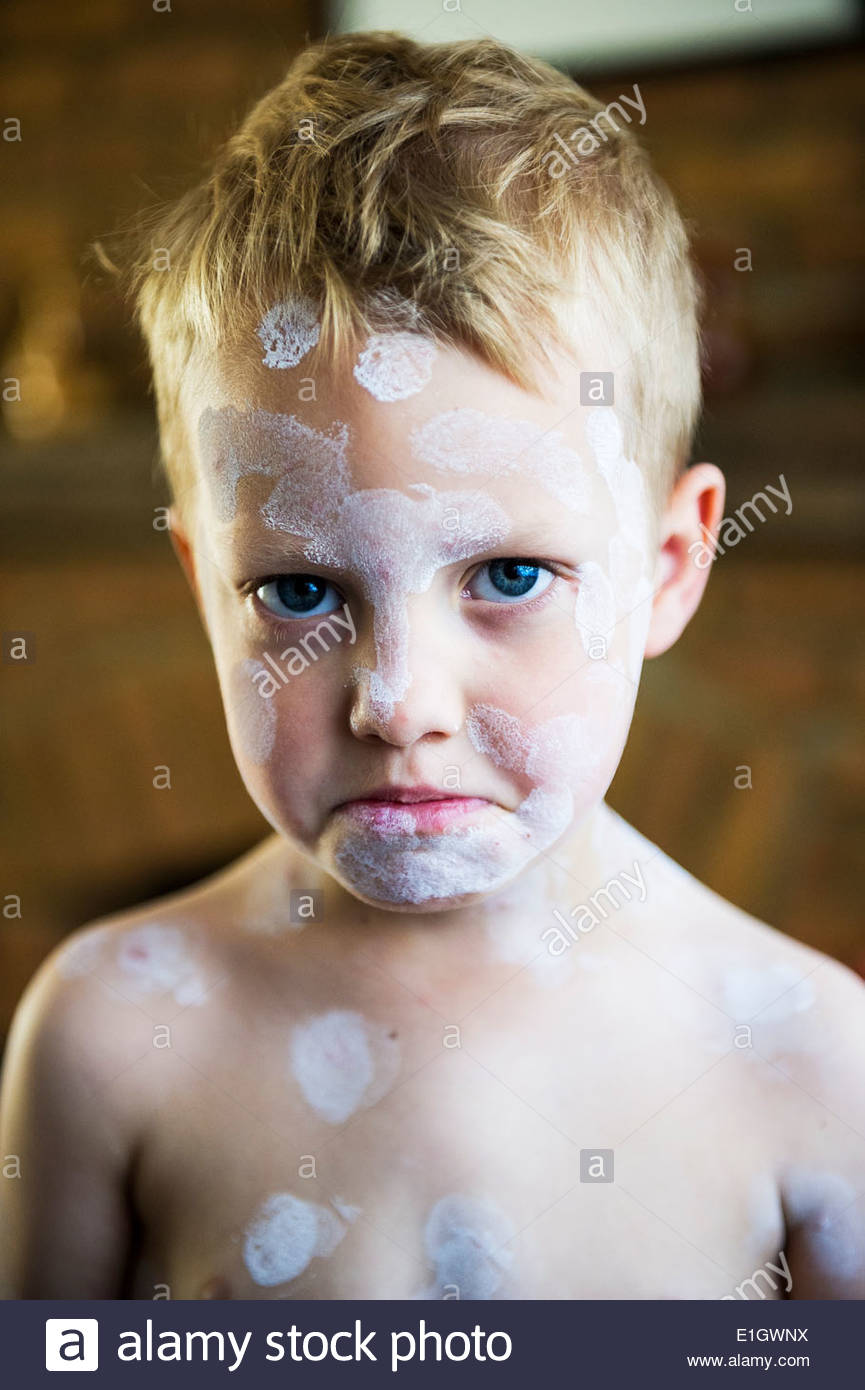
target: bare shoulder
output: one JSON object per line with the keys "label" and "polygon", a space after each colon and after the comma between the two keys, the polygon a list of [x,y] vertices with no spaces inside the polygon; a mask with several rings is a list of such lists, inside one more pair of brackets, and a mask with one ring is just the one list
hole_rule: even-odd
{"label": "bare shoulder", "polygon": [[599,859],[608,888],[618,877],[625,888],[615,922],[617,932],[634,943],[737,1026],[747,1027],[761,1053],[806,1083],[824,1087],[827,1076],[846,1077],[849,1083],[844,1113],[859,1108],[859,1127],[865,1135],[865,982],[847,966],[739,908],[702,883],[606,806],[600,828],[603,854]]}
{"label": "bare shoulder", "polygon": [[726,992],[734,1014],[740,1014],[752,1004],[754,1013],[782,993],[793,993],[789,1011],[803,1014],[818,994],[837,1015],[838,1026],[861,1027],[865,984],[857,974],[836,960],[741,909],[698,880],[662,850],[609,808],[604,806],[602,868],[610,879],[617,875],[630,884],[632,911],[628,920],[638,926],[646,945],[686,969],[697,968],[705,982],[714,979]]}
{"label": "bare shoulder", "polygon": [[111,1013],[114,1007],[171,1003],[183,1006],[201,1004],[224,974],[238,928],[253,940],[256,927],[264,931],[274,897],[272,864],[276,848],[270,839],[213,874],[184,889],[90,923],[69,934],[45,959],[38,973],[72,998],[86,998],[96,1008],[98,1001]]}
{"label": "bare shoulder", "polygon": [[222,998],[233,973],[226,962],[232,923],[248,897],[248,885],[262,877],[242,860],[188,890],[91,923],[71,933],[47,955],[29,982],[15,1010],[5,1050],[0,1095],[0,1151],[15,1158],[20,1181],[2,1184],[0,1222],[6,1235],[0,1254],[0,1292],[13,1297],[118,1297],[132,1236],[127,1184],[138,1154],[147,1140],[151,1115],[167,1098],[165,1067],[155,1064],[158,1029],[218,1036],[223,1020]]}
{"label": "bare shoulder", "polygon": [[208,973],[189,921],[181,913],[148,906],[79,928],[68,935],[49,952],[27,984],[13,1015],[3,1061],[2,1124],[31,1131],[47,1124],[49,1132],[62,1133],[74,1115],[83,1116],[98,1107],[98,1134],[117,1153],[131,1151],[138,1137],[137,1063],[153,1047],[151,1016],[167,995],[180,1004],[202,998]]}
{"label": "bare shoulder", "polygon": [[171,1005],[177,1010],[202,1004],[225,975],[224,924],[234,922],[254,851],[218,873],[182,891],[97,920],[71,932],[49,952],[29,982],[15,1010],[7,1048],[6,1071],[17,1054],[35,1048],[50,1057],[59,1074],[73,1071],[98,1086],[130,1064],[149,1039],[148,1020]]}

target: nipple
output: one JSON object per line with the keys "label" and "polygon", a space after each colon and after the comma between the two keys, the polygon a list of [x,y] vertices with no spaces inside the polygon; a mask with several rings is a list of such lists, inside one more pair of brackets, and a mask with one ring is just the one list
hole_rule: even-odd
{"label": "nipple", "polygon": [[222,1300],[230,1300],[232,1296],[230,1286],[225,1278],[217,1275],[210,1278],[203,1286],[197,1296],[201,1300],[217,1299]]}

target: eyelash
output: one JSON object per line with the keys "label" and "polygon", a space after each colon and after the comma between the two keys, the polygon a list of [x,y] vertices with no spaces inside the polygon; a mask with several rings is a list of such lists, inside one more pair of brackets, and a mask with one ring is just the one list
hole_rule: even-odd
{"label": "eyelash", "polygon": [[[537,598],[519,602],[496,604],[492,600],[474,599],[473,603],[487,603],[491,609],[517,610],[521,613],[534,613],[542,608],[556,596],[558,587],[556,582],[561,573],[555,563],[535,557],[513,556],[497,556],[485,562],[473,574],[468,584],[487,566],[498,560],[512,560],[552,573],[553,579]],[[255,602],[256,612],[266,620],[277,625],[301,623],[305,620],[303,616],[281,617],[270,610],[257,598],[257,591],[269,584],[289,574],[298,575],[307,574],[303,571],[284,571],[249,581],[240,587],[239,592],[242,598],[252,597]],[[309,621],[323,621],[333,613],[311,615]],[[338,586],[331,580],[325,579],[326,583],[338,590]],[[310,578],[325,578],[310,573]]]}

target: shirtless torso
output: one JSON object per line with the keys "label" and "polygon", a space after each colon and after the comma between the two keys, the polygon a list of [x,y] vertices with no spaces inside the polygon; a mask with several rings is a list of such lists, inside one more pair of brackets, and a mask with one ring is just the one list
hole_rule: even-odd
{"label": "shirtless torso", "polygon": [[445,1298],[563,1299],[865,1297],[865,1139],[863,987],[845,968],[744,915],[698,884],[612,813],[603,813],[607,894],[573,892],[569,901],[505,900],[470,932],[436,929],[435,917],[393,918],[393,932],[372,934],[322,919],[290,925],[271,906],[304,878],[276,836],[224,873],[185,893],[73,934],[43,965],[12,1028],[4,1100],[2,1150],[22,1158],[17,1188],[6,1182],[9,1293],[21,1297],[364,1299]]}

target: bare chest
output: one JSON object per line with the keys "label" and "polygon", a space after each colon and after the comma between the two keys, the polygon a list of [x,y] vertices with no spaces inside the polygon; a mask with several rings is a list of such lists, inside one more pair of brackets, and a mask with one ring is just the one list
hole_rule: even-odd
{"label": "bare chest", "polygon": [[[442,1044],[441,1028],[411,1033],[404,1018],[388,1016],[370,1038],[350,1025],[306,1039],[307,1055],[264,1034],[197,1051],[190,1036],[163,1068],[132,1183],[139,1233],[129,1268],[127,1296],[138,1298],[377,1299],[721,1298],[776,1255],[783,1242],[783,1226],[770,1181],[755,1176],[765,1167],[761,1145],[747,1140],[722,1076],[683,1103],[696,1059],[646,1048],[644,1060],[596,1045],[555,1019],[533,1030],[461,1027],[457,1047]],[[769,1275],[762,1296],[780,1297],[773,1289]]]}

